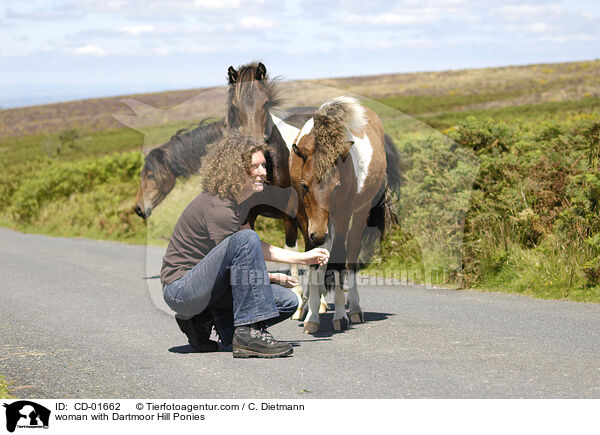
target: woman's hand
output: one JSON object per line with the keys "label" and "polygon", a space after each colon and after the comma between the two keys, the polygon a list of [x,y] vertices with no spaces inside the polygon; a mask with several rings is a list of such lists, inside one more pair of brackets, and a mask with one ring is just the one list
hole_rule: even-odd
{"label": "woman's hand", "polygon": [[304,264],[308,265],[312,265],[316,264],[321,265],[327,264],[329,259],[330,254],[328,250],[323,248],[315,248],[305,253],[305,262]]}
{"label": "woman's hand", "polygon": [[269,273],[269,276],[271,283],[275,283],[287,288],[292,288],[298,285],[298,280],[284,273]]}

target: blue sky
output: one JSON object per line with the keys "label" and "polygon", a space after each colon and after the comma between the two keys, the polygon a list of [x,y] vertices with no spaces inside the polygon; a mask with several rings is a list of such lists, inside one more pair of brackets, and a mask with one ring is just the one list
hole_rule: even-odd
{"label": "blue sky", "polygon": [[287,79],[320,78],[582,60],[600,58],[600,1],[444,0],[367,1],[363,0],[302,1],[248,0],[55,0],[41,1],[3,0],[0,7],[0,108],[98,96],[225,85],[227,67],[240,65],[256,59],[262,60],[270,71]]}

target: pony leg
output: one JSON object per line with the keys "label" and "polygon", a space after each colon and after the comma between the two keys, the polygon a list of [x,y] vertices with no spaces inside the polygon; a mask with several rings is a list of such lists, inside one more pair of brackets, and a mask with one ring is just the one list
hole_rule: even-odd
{"label": "pony leg", "polygon": [[348,299],[349,310],[350,318],[350,322],[355,323],[364,323],[364,314],[360,305],[360,300],[357,287],[356,280],[356,274],[355,270],[351,269],[347,271]]}
{"label": "pony leg", "polygon": [[[296,311],[291,318],[294,320],[302,320],[302,315],[307,298],[303,297],[303,290],[302,285],[298,284],[291,289],[297,297],[299,302],[298,307]],[[299,270],[297,264],[291,264],[290,267],[291,277],[299,282]],[[294,247],[286,246],[286,248],[291,250],[298,251],[297,243]]]}
{"label": "pony leg", "polygon": [[[349,321],[345,311],[345,294],[340,282],[335,285],[334,301],[335,309],[334,316],[333,320],[334,330],[339,331],[345,328]],[[341,282],[341,275],[340,280]]]}
{"label": "pony leg", "polygon": [[[286,248],[294,251],[298,251],[297,237],[298,227],[298,223],[287,215],[283,217],[285,236],[285,242]],[[296,295],[299,301],[298,308],[292,317],[293,320],[302,320],[306,314],[305,305],[307,301],[307,296],[303,296],[304,292],[303,287],[299,284],[292,289],[292,290]],[[291,264],[290,267],[291,277],[300,282],[298,264]]]}
{"label": "pony leg", "polygon": [[[296,219],[297,229],[299,228],[303,236],[305,243],[305,252],[314,248],[310,243],[307,231],[308,223],[303,205],[299,203]],[[307,306],[305,305],[308,297],[306,293],[301,298],[301,305],[299,305],[298,318],[297,320],[301,320],[305,318],[307,314]],[[328,307],[324,294],[321,293],[319,310],[318,311],[320,315],[327,311]],[[296,319],[295,314],[291,319]],[[287,236],[287,226],[286,228],[286,238]]]}
{"label": "pony leg", "polygon": [[356,273],[358,258],[361,249],[362,235],[364,231],[369,213],[369,208],[363,208],[354,214],[351,227],[349,232],[348,243],[348,267],[344,286],[348,289],[348,300],[350,320],[353,323],[364,323],[364,315],[361,307],[356,280]]}
{"label": "pony leg", "polygon": [[325,314],[328,308],[328,305],[325,299],[325,295],[323,294],[322,293],[320,299],[319,314]]}
{"label": "pony leg", "polygon": [[313,334],[317,332],[319,328],[319,312],[318,314],[321,289],[324,278],[325,267],[321,266],[319,267],[310,267],[308,288],[309,292],[308,303],[308,310],[304,324],[304,332],[306,333]]}
{"label": "pony leg", "polygon": [[345,298],[344,291],[342,287],[342,280],[347,261],[346,240],[351,215],[336,215],[334,218],[333,233],[334,233],[331,251],[329,270],[332,274],[325,279],[332,279],[332,284],[334,292],[334,304],[335,308],[333,320],[333,326],[335,331],[341,331],[349,322],[345,309]]}

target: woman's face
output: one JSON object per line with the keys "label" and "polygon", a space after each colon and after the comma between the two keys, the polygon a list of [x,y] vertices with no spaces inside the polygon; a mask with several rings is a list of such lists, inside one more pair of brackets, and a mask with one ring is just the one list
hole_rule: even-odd
{"label": "woman's face", "polygon": [[248,186],[252,193],[261,192],[264,188],[264,184],[266,177],[267,173],[266,168],[266,161],[264,155],[262,151],[258,151],[252,154],[251,165],[249,176]]}

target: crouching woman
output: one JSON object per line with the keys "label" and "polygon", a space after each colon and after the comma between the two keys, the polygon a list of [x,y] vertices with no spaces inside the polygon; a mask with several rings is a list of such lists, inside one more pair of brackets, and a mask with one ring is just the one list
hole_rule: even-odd
{"label": "crouching woman", "polygon": [[273,358],[292,354],[292,345],[274,340],[267,328],[292,316],[298,306],[297,296],[289,289],[298,283],[284,274],[269,274],[264,260],[290,264],[319,265],[328,263],[329,253],[326,249],[318,248],[302,253],[274,247],[260,240],[259,236],[244,223],[246,212],[242,203],[252,195],[263,191],[266,177],[265,144],[257,139],[241,134],[226,136],[213,146],[203,162],[201,171],[203,190],[185,209],[174,228],[162,265],[161,276],[164,300],[176,313],[177,324],[192,346],[199,352],[218,351],[218,344],[210,339],[213,323],[224,346],[232,344],[234,358],[260,357]]}

